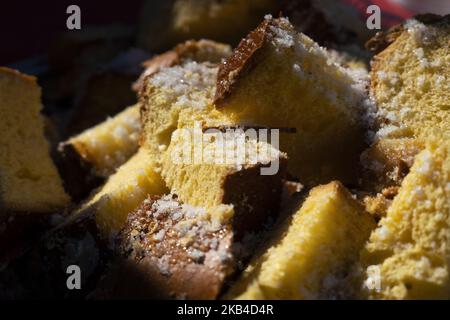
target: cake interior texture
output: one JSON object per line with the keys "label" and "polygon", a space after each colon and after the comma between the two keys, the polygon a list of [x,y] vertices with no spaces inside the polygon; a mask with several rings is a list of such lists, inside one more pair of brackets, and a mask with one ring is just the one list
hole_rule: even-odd
{"label": "cake interior texture", "polygon": [[289,172],[307,185],[312,185],[338,179],[346,183],[354,183],[359,154],[365,147],[365,127],[368,116],[363,110],[367,80],[365,74],[347,69],[337,64],[325,49],[303,34],[297,33],[286,19],[274,19],[268,16],[258,28],[242,41],[231,57],[221,64],[216,95],[216,105],[221,112],[234,123],[293,129],[295,133],[280,133],[280,148],[290,156]]}
{"label": "cake interior texture", "polygon": [[41,113],[41,91],[34,77],[27,76],[6,68],[0,68],[0,200],[0,206],[10,210],[30,212],[49,212],[61,209],[69,203],[70,199],[64,190],[60,176],[50,156],[49,144],[44,135],[44,123]]}
{"label": "cake interior texture", "polygon": [[114,173],[116,169],[128,160],[137,150],[139,146],[139,138],[141,126],[140,122],[139,107],[136,105],[127,108],[113,118],[109,118],[104,122],[70,139],[67,143],[72,144],[82,159],[88,162],[98,176],[107,177]]}
{"label": "cake interior texture", "polygon": [[292,216],[272,240],[269,249],[253,261],[227,295],[228,298],[241,299],[329,299],[339,297],[340,291],[345,288],[343,279],[353,263],[358,260],[358,252],[363,246],[375,224],[374,220],[364,211],[362,207],[340,183],[332,183],[314,188],[299,209],[295,210]]}
{"label": "cake interior texture", "polygon": [[91,211],[95,212],[95,216],[101,235],[107,240],[113,239],[124,226],[128,215],[131,212],[146,198],[148,194],[156,195],[160,195],[167,192],[166,186],[160,175],[155,169],[154,160],[145,148],[141,148],[137,153],[118,169],[116,173],[109,177],[105,184],[93,193],[92,197],[85,203],[82,206],[78,211]]}
{"label": "cake interior texture", "polygon": [[380,129],[377,136],[384,137],[426,138],[433,130],[449,131],[450,127],[450,87],[448,77],[450,73],[450,50],[448,42],[450,34],[450,24],[443,17],[440,21],[430,24],[414,19],[409,20],[403,25],[403,29],[393,43],[375,57],[372,65],[371,78],[371,93],[378,107],[377,117]]}
{"label": "cake interior texture", "polygon": [[362,264],[365,269],[365,282],[377,275],[380,286],[366,291],[365,297],[376,299],[448,299],[450,290],[449,280],[450,253],[448,244],[450,233],[450,186],[448,182],[450,178],[450,147],[448,137],[446,141],[436,140],[427,142],[427,146],[416,158],[410,173],[403,181],[399,193],[388,210],[386,217],[381,220],[362,253]]}

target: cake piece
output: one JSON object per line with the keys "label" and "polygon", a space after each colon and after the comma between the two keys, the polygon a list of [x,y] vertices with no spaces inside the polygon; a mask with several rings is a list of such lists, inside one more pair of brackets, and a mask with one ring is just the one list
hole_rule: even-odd
{"label": "cake piece", "polygon": [[108,118],[106,121],[71,138],[65,142],[60,144],[58,149],[60,156],[59,166],[67,188],[74,198],[80,199],[88,192],[99,185],[102,180],[115,173],[116,169],[126,162],[138,149],[139,145],[140,127],[140,118],[139,107],[136,105],[127,108],[124,111],[112,118]]}
{"label": "cake piece", "polygon": [[258,125],[274,128],[289,128],[296,132],[282,133],[280,137],[280,148],[290,156],[289,172],[307,186],[338,179],[346,183],[355,183],[359,157],[365,146],[365,127],[369,121],[365,108],[367,79],[363,73],[355,72],[338,65],[327,51],[303,34],[297,33],[287,19],[277,19],[267,16],[260,26],[248,35],[235,50],[232,56],[222,63],[219,70],[215,100],[216,106],[226,118],[237,124]]}
{"label": "cake piece", "polygon": [[401,26],[396,27],[383,37],[378,37],[376,43],[382,42],[383,47],[389,45],[376,55],[372,62],[371,79],[371,95],[378,107],[377,122],[379,129],[377,136],[381,138],[426,138],[432,130],[449,131],[450,127],[450,114],[448,110],[450,106],[450,89],[448,75],[450,71],[450,48],[448,42],[450,35],[450,15],[443,17],[431,15],[425,15],[409,20]]}
{"label": "cake piece", "polygon": [[213,101],[218,68],[217,64],[212,64],[208,62],[198,62],[189,60],[179,65],[162,69],[157,73],[147,78],[140,94],[140,98],[142,129],[142,144],[150,150],[156,159],[160,159],[162,152],[169,146],[172,133],[178,128],[186,127],[193,128],[196,121],[203,125],[216,126],[230,123],[217,117],[220,116],[214,106]]}
{"label": "cake piece", "polygon": [[373,285],[364,285],[363,297],[368,297],[374,299],[450,299],[450,242],[450,145],[448,138],[427,142],[426,148],[417,156],[410,173],[404,180],[397,196],[388,210],[386,217],[381,220],[378,227],[372,234],[368,243],[362,253],[361,263],[365,274],[364,283]]}
{"label": "cake piece", "polygon": [[119,238],[121,257],[102,282],[94,297],[104,299],[217,299],[226,281],[236,269],[237,260],[233,250],[233,231],[230,224],[230,220],[233,215],[233,207],[223,205],[207,210],[203,208],[191,206],[180,201],[173,195],[168,195],[161,197],[148,197],[134,212],[129,215],[127,223]]}
{"label": "cake piece", "polygon": [[159,195],[164,194],[167,190],[165,184],[162,180],[159,173],[155,171],[155,162],[151,155],[145,148],[141,148],[137,153],[118,169],[116,173],[109,177],[106,183],[96,191],[93,195],[77,212],[89,211],[94,212],[98,227],[102,237],[108,240],[113,239],[124,225],[128,214],[134,210],[149,194],[154,195]]}
{"label": "cake piece", "polygon": [[235,44],[263,18],[265,14],[276,11],[280,6],[277,0],[257,0],[239,1],[229,0],[221,1],[213,0],[209,1],[197,0],[171,0],[156,3],[155,1],[146,1],[143,8],[139,27],[138,38],[139,45],[150,51],[159,51],[166,50],[178,43],[191,39],[198,39],[205,38],[226,43]]}
{"label": "cake piece", "polygon": [[60,210],[70,203],[70,198],[64,190],[61,179],[49,153],[49,144],[44,135],[44,122],[40,113],[42,108],[41,101],[41,91],[34,78],[6,68],[0,68],[0,200],[0,209],[25,212],[39,212],[44,213]]}
{"label": "cake piece", "polygon": [[358,252],[364,244],[375,224],[371,217],[365,212],[363,208],[341,184],[337,182],[332,183],[314,188],[301,207],[276,234],[269,249],[262,255],[255,259],[237,282],[227,294],[225,298],[245,299],[323,299],[338,298],[341,290],[346,286],[340,279],[344,279],[349,268],[358,258]]}
{"label": "cake piece", "polygon": [[187,61],[204,62],[208,62],[216,64],[220,63],[225,58],[231,55],[231,48],[229,45],[209,40],[201,39],[203,40],[189,40],[183,43],[179,44],[174,48],[162,54],[156,56],[151,59],[144,62],[145,72],[143,72],[137,82],[134,84],[133,89],[138,92],[143,88],[145,78],[154,74],[166,67],[171,67],[182,64]]}
{"label": "cake piece", "polygon": [[240,236],[251,230],[257,230],[269,217],[278,213],[281,198],[282,180],[286,174],[287,157],[268,143],[254,139],[249,138],[243,130],[236,129],[230,130],[226,133],[219,131],[202,133],[201,128],[197,130],[179,129],[173,133],[170,145],[162,159],[162,170],[161,174],[169,189],[179,196],[180,200],[191,205],[202,207],[208,210],[222,204],[233,205],[235,212],[233,220],[233,227]]}

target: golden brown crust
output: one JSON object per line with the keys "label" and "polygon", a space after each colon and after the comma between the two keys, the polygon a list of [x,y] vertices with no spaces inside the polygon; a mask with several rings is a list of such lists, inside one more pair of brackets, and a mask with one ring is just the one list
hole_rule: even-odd
{"label": "golden brown crust", "polygon": [[18,77],[25,81],[34,83],[35,84],[37,81],[36,77],[28,75],[22,73],[17,70],[5,67],[0,67],[0,73],[3,73],[7,75]]}
{"label": "golden brown crust", "polygon": [[[104,280],[95,294],[95,298],[102,299],[120,299],[124,298],[157,299],[216,299],[221,292],[225,281],[235,269],[235,262],[232,258],[233,233],[227,224],[212,231],[197,224],[201,231],[197,231],[193,237],[186,238],[179,229],[179,225],[193,220],[183,210],[180,203],[175,196],[167,196],[164,200],[166,204],[172,201],[180,206],[159,208],[158,203],[159,197],[149,197],[139,208],[129,215],[127,223],[119,238],[122,256]],[[192,252],[199,252],[198,257]],[[126,279],[120,278],[127,274]],[[162,238],[156,235],[162,234]],[[178,218],[173,217],[178,214]]]}
{"label": "golden brown crust", "polygon": [[231,56],[221,63],[218,74],[217,85],[214,102],[220,107],[222,101],[232,92],[233,88],[238,80],[247,70],[251,68],[252,63],[265,42],[268,34],[268,29],[273,20],[265,19],[254,31],[250,32],[248,36],[242,40]]}

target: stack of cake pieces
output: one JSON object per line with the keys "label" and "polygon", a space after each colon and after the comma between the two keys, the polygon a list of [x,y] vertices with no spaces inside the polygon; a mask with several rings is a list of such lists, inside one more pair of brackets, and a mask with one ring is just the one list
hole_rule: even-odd
{"label": "stack of cake pieces", "polygon": [[[234,48],[208,40],[188,41],[144,63],[146,69],[133,85],[139,103],[60,144],[57,167],[50,157],[40,113],[39,89],[32,78],[7,69],[0,69],[0,216],[9,231],[0,233],[0,248],[6,247],[17,227],[11,217],[48,216],[69,209],[70,214],[21,261],[53,262],[57,267],[39,268],[40,278],[47,280],[47,288],[53,296],[66,295],[59,281],[66,276],[66,267],[73,264],[86,267],[89,296],[98,299],[136,298],[197,299],[301,299],[354,298],[397,299],[450,297],[450,177],[449,58],[449,17],[421,16],[376,37],[368,46],[376,50],[370,74],[335,51],[326,49],[298,30],[308,30],[308,23],[293,26],[287,18],[274,18],[269,15]],[[227,8],[253,18],[252,10],[279,8],[271,1],[250,1],[247,5],[212,1],[221,9]],[[178,16],[171,16],[169,34],[178,39],[182,24],[205,29],[200,21],[185,21],[184,2],[175,0]],[[328,17],[308,1],[299,1],[292,7],[301,18],[309,7],[314,17]],[[213,36],[228,38],[219,25],[210,30]],[[198,12],[186,16],[209,15],[193,5]],[[335,49],[346,41],[337,38]],[[226,9],[219,16],[227,21]],[[329,41],[325,34],[320,43]],[[76,202],[69,208],[70,197]],[[148,45],[147,36],[140,39]]]}

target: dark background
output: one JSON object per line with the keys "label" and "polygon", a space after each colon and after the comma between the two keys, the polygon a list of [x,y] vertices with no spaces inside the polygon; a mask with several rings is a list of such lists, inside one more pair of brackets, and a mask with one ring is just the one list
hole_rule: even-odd
{"label": "dark background", "polygon": [[[66,24],[67,15],[66,10],[69,5],[75,4],[81,6],[82,16],[82,29],[92,25],[118,24],[135,25],[139,18],[139,13],[144,0],[111,1],[105,0],[38,0],[32,1],[0,0],[0,65],[6,65],[47,52],[51,43],[60,32],[67,31]],[[388,0],[335,0],[348,3],[359,9],[363,16],[368,5],[373,4],[379,5],[382,10],[382,19],[383,27],[388,27],[412,16],[413,12],[399,6]],[[150,0],[156,2],[165,0]],[[445,2],[449,0],[441,0]]]}
{"label": "dark background", "polygon": [[46,52],[53,39],[62,31],[67,31],[66,24],[67,15],[66,10],[69,5],[79,5],[81,9],[82,28],[89,25],[120,24],[134,25],[137,21],[143,0],[112,1],[102,0],[56,0],[34,1],[0,0],[0,65],[5,65]]}

